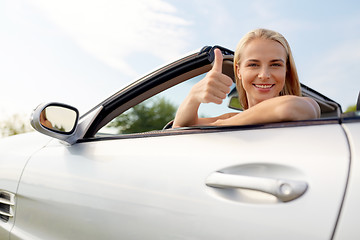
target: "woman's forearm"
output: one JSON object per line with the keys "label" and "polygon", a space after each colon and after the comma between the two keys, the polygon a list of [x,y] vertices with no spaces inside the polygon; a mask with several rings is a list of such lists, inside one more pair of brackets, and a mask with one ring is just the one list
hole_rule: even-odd
{"label": "woman's forearm", "polygon": [[225,119],[219,119],[211,125],[239,125],[258,124],[275,122],[290,121],[313,119],[320,117],[320,109],[317,103],[313,99],[301,97],[293,96],[283,96],[270,99],[262,102],[232,117]]}
{"label": "woman's forearm", "polygon": [[182,103],[179,107],[176,114],[173,125],[174,128],[178,127],[191,126],[196,124],[198,120],[198,109],[200,105],[201,104],[193,100],[191,96],[189,95]]}

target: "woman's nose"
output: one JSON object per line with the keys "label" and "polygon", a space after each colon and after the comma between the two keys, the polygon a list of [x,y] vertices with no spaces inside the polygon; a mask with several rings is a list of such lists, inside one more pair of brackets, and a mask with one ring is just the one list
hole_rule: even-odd
{"label": "woman's nose", "polygon": [[259,73],[258,76],[258,78],[263,80],[271,78],[270,77],[270,73],[268,69],[266,68],[262,68]]}

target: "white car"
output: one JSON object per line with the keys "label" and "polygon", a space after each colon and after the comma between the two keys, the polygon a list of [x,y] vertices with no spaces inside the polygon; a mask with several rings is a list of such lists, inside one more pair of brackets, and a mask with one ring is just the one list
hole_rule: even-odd
{"label": "white car", "polygon": [[[321,119],[245,126],[168,128],[171,124],[164,124],[174,116],[161,113],[153,108],[155,100],[169,102],[180,101],[196,81],[211,68],[214,47],[205,47],[201,50],[155,71],[133,83],[107,99],[79,118],[76,108],[60,103],[49,103],[40,105],[34,110],[31,121],[32,125],[38,132],[0,139],[0,239],[217,239],[360,239],[360,229],[357,224],[360,211],[360,111],[344,115],[339,104],[302,84],[303,94],[314,98],[321,107],[322,115]],[[207,116],[236,110],[236,90],[229,94],[229,101],[220,106],[210,104],[201,109],[201,114]],[[223,72],[233,78],[232,62],[233,51],[217,46],[224,54]],[[154,125],[146,126],[150,119],[156,119],[157,115],[165,116]],[[131,130],[134,123],[138,124],[143,130]],[[139,116],[150,109],[154,112],[143,117]]]}

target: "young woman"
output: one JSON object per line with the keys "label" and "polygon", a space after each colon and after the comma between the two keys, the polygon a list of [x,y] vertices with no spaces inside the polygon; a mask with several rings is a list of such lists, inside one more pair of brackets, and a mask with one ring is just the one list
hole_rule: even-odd
{"label": "young woman", "polygon": [[237,46],[234,57],[234,68],[237,90],[239,94],[239,99],[244,111],[240,113],[228,113],[217,117],[209,118],[198,118],[198,109],[201,103],[212,103],[221,104],[230,91],[232,80],[227,76],[222,73],[222,66],[223,58],[220,49],[215,49],[215,60],[212,68],[202,80],[195,84],[186,98],[180,106],[174,120],[173,127],[178,127],[202,125],[240,125],[287,121],[312,119],[320,117],[320,109],[317,103],[313,99],[305,97],[301,97],[300,85],[295,65],[289,44],[283,36],[277,32],[265,29],[257,29],[246,34],[240,41]]}

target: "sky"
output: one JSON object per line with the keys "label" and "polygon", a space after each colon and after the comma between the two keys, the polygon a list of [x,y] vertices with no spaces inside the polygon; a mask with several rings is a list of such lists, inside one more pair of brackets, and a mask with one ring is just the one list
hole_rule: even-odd
{"label": "sky", "polygon": [[360,88],[359,78],[360,60],[360,1],[325,1],[253,0],[249,1],[237,0],[131,0],[52,0],[0,0],[0,120],[14,114],[30,115],[31,111],[39,104],[45,102],[62,102],[76,107],[83,113],[133,81],[158,67],[207,45],[220,45],[234,50],[239,39],[250,30],[257,28],[268,28],[282,33],[290,43],[301,82],[318,91],[341,104],[343,109],[355,104]]}

